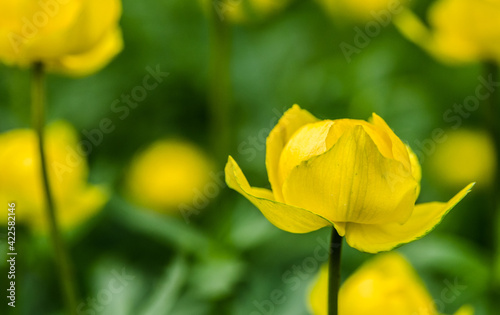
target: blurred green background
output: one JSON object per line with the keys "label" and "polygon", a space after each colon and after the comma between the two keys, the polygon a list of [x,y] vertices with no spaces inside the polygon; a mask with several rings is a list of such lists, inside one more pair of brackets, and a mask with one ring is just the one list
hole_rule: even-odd
{"label": "blurred green background", "polygon": [[[475,92],[482,65],[451,67],[439,63],[401,36],[392,24],[385,27],[348,63],[338,45],[342,42],[353,43],[356,25],[347,21],[335,21],[312,1],[294,1],[282,12],[257,23],[231,26],[232,56],[230,62],[232,91],[230,128],[232,137],[228,152],[215,152],[210,144],[211,128],[208,99],[211,76],[209,71],[210,41],[209,21],[196,1],[125,1],[122,20],[125,48],[105,69],[89,77],[77,80],[51,75],[48,80],[48,121],[66,119],[79,131],[97,128],[102,118],[110,118],[117,127],[89,154],[90,182],[107,184],[113,195],[100,214],[67,238],[79,288],[80,302],[87,303],[105,289],[116,272],[130,275],[123,290],[83,314],[267,314],[260,309],[276,288],[284,292],[287,301],[273,307],[272,314],[307,314],[306,294],[319,266],[303,266],[317,246],[329,238],[329,228],[302,236],[290,234],[275,228],[246,200],[226,187],[187,223],[183,218],[142,210],[128,203],[123,183],[127,168],[134,154],[155,140],[167,137],[182,138],[198,144],[216,161],[218,172],[224,167],[220,156],[232,155],[239,163],[253,186],[269,187],[265,167],[264,139],[283,112],[296,103],[322,119],[350,118],[365,119],[375,112],[384,118],[400,138],[419,152],[423,170],[422,192],[418,202],[448,200],[459,188],[444,186],[428,162],[432,157],[423,144],[435,128],[450,129],[454,124],[443,120],[443,113]],[[494,223],[488,210],[488,188],[479,187],[449,213],[442,223],[429,236],[397,249],[407,257],[424,281],[442,313],[452,313],[463,304],[473,304],[477,314],[495,314],[491,286],[491,268],[494,246]],[[17,232],[18,261],[17,266],[18,281],[16,313],[1,302],[0,314],[63,314],[62,303],[48,239],[33,235],[19,224]],[[30,126],[29,71],[2,66],[0,70],[0,132]],[[122,121],[111,109],[112,103],[141,83],[148,67],[157,67],[170,74]],[[344,279],[370,256],[345,246],[342,273]],[[467,286],[450,303],[442,301],[442,292],[448,286],[446,281]],[[482,128],[483,114],[481,108],[466,119],[460,128]],[[7,264],[4,258],[0,259],[1,288],[6,287]],[[295,266],[305,271],[291,281],[283,281],[284,273],[296,270]],[[251,144],[248,137],[257,137],[257,144]],[[7,245],[2,242],[2,253]]]}

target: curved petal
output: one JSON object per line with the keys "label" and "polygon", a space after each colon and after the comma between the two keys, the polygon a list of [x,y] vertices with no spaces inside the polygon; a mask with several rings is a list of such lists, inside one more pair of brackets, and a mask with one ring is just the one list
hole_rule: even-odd
{"label": "curved petal", "polygon": [[282,187],[283,183],[280,178],[279,173],[279,161],[284,147],[295,132],[304,125],[318,121],[319,120],[307,111],[302,109],[298,105],[294,105],[291,109],[287,110],[280,119],[277,124],[270,133],[266,141],[266,166],[270,184],[276,200],[283,202]]}
{"label": "curved petal", "polygon": [[339,140],[344,133],[350,130],[355,126],[363,126],[364,130],[371,138],[375,144],[382,155],[387,158],[393,158],[392,147],[392,143],[390,137],[380,128],[368,122],[362,120],[350,119],[339,119],[334,121],[334,124],[330,130],[327,140],[327,147],[330,148]]}
{"label": "curved petal", "polygon": [[[244,175],[234,159],[230,156],[225,168],[226,180],[227,185],[244,196],[258,208],[269,221],[277,227],[283,230],[294,233],[305,233],[313,231],[332,224],[326,219],[307,210],[287,205],[276,201],[272,199],[272,192],[268,190],[260,188],[254,188],[250,186]],[[335,226],[340,233],[344,234],[343,225],[341,224]]]}
{"label": "curved petal", "polygon": [[89,75],[99,70],[108,64],[123,48],[123,43],[122,34],[120,28],[116,27],[108,32],[108,33],[92,50],[80,54],[63,56],[60,59],[53,63],[48,63],[49,70],[50,70],[72,76],[82,76]]}
{"label": "curved petal", "polygon": [[327,148],[326,140],[329,134],[331,126],[335,123],[329,119],[305,125],[295,132],[292,138],[288,142],[282,152],[279,163],[279,174],[282,184],[286,180],[291,170],[304,161],[321,154],[327,151],[331,146]]}
{"label": "curved petal", "polygon": [[406,147],[401,140],[393,131],[381,117],[374,113],[372,113],[372,120],[374,125],[380,128],[389,136],[392,143],[392,152],[394,159],[402,163],[407,169],[411,169],[411,166],[408,152]]}
{"label": "curved petal", "polygon": [[402,224],[393,223],[387,224],[365,224],[347,223],[346,228],[346,241],[352,247],[365,252],[374,253],[382,251],[387,251],[401,244],[407,243],[423,236],[430,232],[455,205],[466,196],[475,183],[471,183],[457,194],[447,203],[439,202],[433,202],[416,205],[412,215],[406,223]]}
{"label": "curved petal", "polygon": [[284,196],[286,203],[315,212],[333,222],[350,222],[374,224],[393,222],[403,223],[410,217],[415,202],[416,182],[408,171],[399,162],[383,157],[377,147],[362,126],[356,126],[351,130],[346,132],[332,148],[323,154],[305,161],[292,170],[283,187]]}
{"label": "curved petal", "polygon": [[410,161],[411,166],[411,170],[413,178],[417,181],[418,187],[417,185],[417,190],[416,197],[418,198],[420,191],[420,184],[422,176],[421,166],[420,166],[417,155],[414,153],[410,146],[406,145],[406,149],[407,149]]}

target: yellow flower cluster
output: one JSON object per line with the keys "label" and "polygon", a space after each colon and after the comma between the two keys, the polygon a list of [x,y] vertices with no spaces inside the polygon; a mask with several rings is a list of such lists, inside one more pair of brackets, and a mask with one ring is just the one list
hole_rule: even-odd
{"label": "yellow flower cluster", "polygon": [[[47,154],[48,173],[54,199],[58,223],[63,229],[68,230],[72,229],[95,215],[108,199],[107,193],[102,187],[89,185],[87,182],[88,170],[86,162],[83,156],[79,154],[78,140],[76,132],[69,124],[62,122],[57,122],[47,128],[46,133],[45,149]],[[0,184],[0,203],[5,204],[12,202],[16,202],[16,221],[29,225],[35,232],[47,233],[48,225],[45,208],[45,199],[43,191],[41,165],[38,149],[37,136],[33,130],[27,129],[17,129],[0,134],[0,169],[2,173]]]}
{"label": "yellow flower cluster", "polygon": [[49,0],[43,1],[17,0],[0,2],[0,60],[9,65],[27,67],[36,62],[43,62],[50,71],[76,76],[81,76],[90,74],[105,66],[117,53],[121,51],[123,45],[121,31],[118,23],[121,12],[121,0]]}
{"label": "yellow flower cluster", "polygon": [[309,113],[295,105],[283,115],[266,140],[266,166],[272,190],[251,187],[235,161],[230,156],[226,168],[226,181],[228,186],[236,190],[259,208],[269,221],[279,228],[294,233],[304,233],[333,225],[340,236],[344,236],[350,246],[362,251],[373,253],[390,250],[398,245],[412,241],[426,234],[440,222],[443,216],[469,192],[473,184],[469,184],[448,202],[434,202],[415,205],[420,189],[421,170],[416,155],[394,133],[382,119],[374,113],[370,122],[349,119],[331,120],[319,120]]}

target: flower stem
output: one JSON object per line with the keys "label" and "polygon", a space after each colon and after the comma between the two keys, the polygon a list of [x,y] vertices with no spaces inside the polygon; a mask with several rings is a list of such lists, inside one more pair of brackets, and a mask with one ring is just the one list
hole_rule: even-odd
{"label": "flower stem", "polygon": [[74,283],[67,253],[63,243],[57,223],[55,211],[54,200],[51,193],[50,183],[48,175],[48,168],[44,144],[44,132],[45,116],[44,101],[45,97],[44,76],[43,64],[38,62],[33,65],[32,74],[32,87],[31,94],[33,126],[37,135],[43,183],[43,191],[46,203],[46,213],[48,220],[51,238],[54,248],[57,267],[59,274],[60,283],[68,310],[68,314],[76,314],[76,292],[74,287]]}
{"label": "flower stem", "polygon": [[232,132],[231,131],[231,81],[230,68],[231,52],[230,29],[229,25],[223,20],[223,16],[217,14],[216,10],[212,9],[210,19],[210,48],[209,101],[211,121],[211,140],[218,162],[224,164],[231,145]]}
{"label": "flower stem", "polygon": [[341,261],[342,238],[337,232],[333,226],[332,230],[330,248],[329,270],[328,289],[328,315],[338,315],[338,294],[340,286],[341,278],[340,280]]}

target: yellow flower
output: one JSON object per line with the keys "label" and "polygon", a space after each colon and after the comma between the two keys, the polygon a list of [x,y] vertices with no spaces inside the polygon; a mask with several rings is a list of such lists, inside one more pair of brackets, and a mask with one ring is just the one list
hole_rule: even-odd
{"label": "yellow flower", "polygon": [[192,144],[176,140],[162,140],[155,142],[134,158],[130,167],[126,181],[127,189],[131,199],[141,206],[161,212],[172,212],[179,211],[178,207],[183,205],[190,206],[199,199],[205,199],[205,189],[211,180],[212,163],[201,149]]}
{"label": "yellow flower", "polygon": [[[438,314],[433,300],[421,280],[412,267],[400,254],[393,252],[377,256],[364,264],[352,275],[347,279],[340,289],[339,294],[339,315],[370,315],[374,314],[395,315],[434,315]],[[315,315],[327,315],[328,266],[324,265],[321,269],[319,275],[312,288],[309,298],[311,313]],[[469,306],[464,306],[454,315],[473,315],[475,311]]]}
{"label": "yellow flower", "polygon": [[76,76],[88,75],[103,67],[122,49],[123,43],[118,21],[121,14],[121,2],[117,0],[100,1],[96,0],[48,0],[44,1],[22,0],[2,1],[0,5],[0,60],[9,65],[17,65],[23,67],[27,67],[36,62],[43,62],[50,71]]}
{"label": "yellow flower", "polygon": [[335,18],[347,16],[359,21],[368,21],[375,20],[383,14],[387,14],[387,19],[389,22],[393,14],[399,13],[403,6],[407,4],[409,0],[354,0],[317,0],[324,9]]}
{"label": "yellow flower", "polygon": [[496,0],[438,0],[429,10],[428,18],[430,26],[430,31],[416,15],[409,11],[396,17],[395,23],[405,36],[425,49],[437,58],[445,62],[454,63],[460,63],[495,60],[500,62],[500,1]]}
{"label": "yellow flower", "polygon": [[[102,187],[87,185],[88,170],[85,159],[80,154],[76,132],[68,123],[58,122],[46,127],[45,146],[47,157],[49,177],[55,204],[57,219],[61,227],[66,230],[70,230],[95,215],[108,199],[107,194]],[[0,191],[0,204],[6,204],[10,202],[16,202],[16,222],[25,222],[35,231],[45,233],[48,229],[48,222],[46,221],[45,202],[42,186],[42,179],[37,137],[34,131],[29,129],[17,129],[0,134],[0,168],[1,172]]]}
{"label": "yellow flower", "polygon": [[421,170],[416,156],[394,133],[380,117],[373,113],[372,122],[347,119],[319,121],[308,112],[295,105],[284,114],[267,139],[266,165],[272,190],[251,187],[231,156],[226,166],[226,181],[229,187],[233,188],[258,207],[271,223],[284,230],[295,233],[306,233],[332,224],[339,234],[345,236],[349,245],[359,250],[372,253],[389,250],[400,244],[409,242],[426,234],[441,221],[442,217],[469,192],[473,184],[467,186],[448,202],[436,202],[414,205],[420,189]]}
{"label": "yellow flower", "polygon": [[256,20],[265,18],[282,10],[291,0],[214,0],[201,0],[203,8],[206,10],[215,10],[215,17],[223,21],[229,21],[230,23],[241,24],[250,22]]}
{"label": "yellow flower", "polygon": [[484,131],[477,131],[461,129],[460,130],[448,131],[444,142],[437,145],[434,154],[430,156],[429,160],[431,172],[436,175],[436,179],[451,187],[460,187],[473,180],[477,181],[479,187],[486,187],[492,184],[497,165],[497,159],[493,141],[488,133]]}

